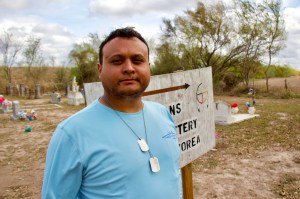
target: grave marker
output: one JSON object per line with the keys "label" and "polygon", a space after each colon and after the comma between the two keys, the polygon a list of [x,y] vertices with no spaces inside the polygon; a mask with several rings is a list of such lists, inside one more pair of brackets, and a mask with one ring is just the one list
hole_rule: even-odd
{"label": "grave marker", "polygon": [[231,112],[231,107],[228,103],[219,100],[215,102],[215,122],[219,124],[220,123],[227,123],[233,121],[233,118]]}
{"label": "grave marker", "polygon": [[30,90],[28,86],[25,86],[25,96],[29,96],[30,94]]}
{"label": "grave marker", "polygon": [[60,103],[61,99],[61,97],[59,93],[54,92],[50,94],[51,98],[51,103],[56,104]]}
{"label": "grave marker", "polygon": [[11,117],[12,120],[17,120],[18,118],[18,113],[20,110],[20,105],[19,101],[13,101],[12,104],[12,109],[13,115]]}
{"label": "grave marker", "polygon": [[82,94],[79,90],[79,86],[78,86],[76,81],[76,77],[73,77],[71,88],[71,91],[68,91],[68,104],[70,105],[74,105],[76,106],[84,103],[85,102],[84,98]]}
{"label": "grave marker", "polygon": [[19,85],[20,89],[20,96],[23,97],[25,96],[25,85],[23,84],[21,84]]}
{"label": "grave marker", "polygon": [[41,98],[41,85],[40,84],[36,84],[35,87],[35,97],[33,98],[37,99]]}
{"label": "grave marker", "polygon": [[13,90],[14,92],[13,88],[13,84],[9,83],[10,84],[7,84],[6,90],[6,94],[11,96],[15,95],[14,94]]}

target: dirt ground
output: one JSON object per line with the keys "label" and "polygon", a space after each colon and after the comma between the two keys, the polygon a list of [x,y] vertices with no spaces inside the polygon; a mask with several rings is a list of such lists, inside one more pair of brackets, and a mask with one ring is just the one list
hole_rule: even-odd
{"label": "dirt ground", "polygon": [[[300,198],[300,99],[281,99],[257,98],[257,112],[261,116],[241,123],[225,126],[216,126],[216,148],[193,162],[193,187],[195,199],[206,198],[236,199],[245,198],[261,199],[282,198]],[[38,119],[34,121],[11,121],[9,117],[11,113],[0,114],[0,199],[38,199],[40,196],[47,146],[54,130],[58,123],[82,108],[84,106],[68,106],[65,97],[59,107],[53,106],[50,102],[50,97],[46,95],[43,99],[33,100],[20,100],[21,108],[27,106],[34,106]],[[244,104],[248,100],[247,96],[242,97],[216,96],[215,100],[220,99],[230,103],[236,102],[240,104],[240,112],[245,112]],[[32,127],[32,132],[27,133],[23,130],[28,126]],[[300,86],[300,82],[296,83]]]}
{"label": "dirt ground", "polygon": [[[216,125],[216,148],[193,162],[193,173],[194,193],[195,199],[202,198],[220,198],[224,199],[241,198],[266,199],[287,198],[300,199],[300,99],[276,99],[260,98],[255,99],[257,103],[256,107],[259,117],[234,124],[226,126]],[[214,97],[229,103],[237,102],[240,108],[240,112],[246,113],[245,103],[250,98],[221,96]]]}

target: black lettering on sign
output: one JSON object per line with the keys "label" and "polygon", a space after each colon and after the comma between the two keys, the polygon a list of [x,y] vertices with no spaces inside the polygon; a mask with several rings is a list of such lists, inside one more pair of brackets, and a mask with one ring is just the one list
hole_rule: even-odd
{"label": "black lettering on sign", "polygon": [[192,137],[179,144],[179,146],[182,152],[186,151],[193,148],[194,147],[201,143],[200,136],[198,135],[193,137]]}
{"label": "black lettering on sign", "polygon": [[176,127],[178,130],[179,135],[189,132],[196,130],[197,126],[197,118],[187,121],[181,123],[176,126]]}
{"label": "black lettering on sign", "polygon": [[180,114],[182,109],[181,108],[181,104],[179,101],[178,103],[170,105],[169,106],[169,111],[171,115],[176,115]]}

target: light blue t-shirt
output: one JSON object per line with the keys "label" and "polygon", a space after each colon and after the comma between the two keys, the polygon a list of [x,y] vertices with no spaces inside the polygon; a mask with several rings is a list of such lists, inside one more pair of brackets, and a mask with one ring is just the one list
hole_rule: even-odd
{"label": "light blue t-shirt", "polygon": [[[144,105],[143,109],[147,135],[147,142],[153,155],[158,158],[160,166],[160,171],[156,173],[152,173],[149,162],[150,158],[149,152],[142,152],[137,142],[138,138],[133,133],[112,109],[101,104],[97,100],[87,107],[59,124],[50,142],[47,154],[42,194],[42,199],[158,199],[181,199],[181,177],[179,165],[179,147],[173,119],[165,107],[155,102],[143,101]],[[135,113],[128,113],[118,112],[123,119],[140,138],[146,139],[142,111]]]}

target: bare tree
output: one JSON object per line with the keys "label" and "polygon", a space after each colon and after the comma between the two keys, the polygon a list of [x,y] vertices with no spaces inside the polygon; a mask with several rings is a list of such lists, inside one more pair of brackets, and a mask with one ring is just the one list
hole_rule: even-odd
{"label": "bare tree", "polygon": [[264,3],[265,9],[267,10],[265,23],[266,33],[267,42],[266,46],[268,58],[268,64],[264,72],[266,79],[266,88],[268,93],[269,91],[269,83],[268,85],[269,76],[268,72],[270,68],[272,65],[272,59],[273,55],[276,55],[280,50],[284,48],[284,44],[283,42],[286,38],[286,33],[285,29],[284,20],[282,16],[281,8],[282,6],[282,1],[280,0],[265,0]]}
{"label": "bare tree", "polygon": [[[44,57],[42,56],[41,39],[34,36],[30,36],[27,40],[27,44],[23,52],[24,57],[25,59],[24,61],[27,67],[27,74],[26,72],[27,79],[29,82],[29,84],[36,83],[40,78],[43,71],[44,73],[46,69],[47,68],[43,67],[44,61]],[[33,68],[34,66],[34,70]]]}
{"label": "bare tree", "polygon": [[12,83],[12,70],[11,70],[14,65],[17,62],[18,56],[22,49],[22,46],[20,42],[15,38],[13,34],[6,31],[4,31],[1,36],[0,39],[0,52],[2,55],[2,65],[4,68],[5,76],[6,80],[10,83]]}
{"label": "bare tree", "polygon": [[49,65],[52,67],[54,67],[56,63],[56,57],[52,56],[50,56],[49,59]]}
{"label": "bare tree", "polygon": [[42,54],[41,51],[41,39],[33,36],[31,36],[26,40],[27,44],[25,48],[23,53],[25,60],[26,65],[28,66],[30,72],[33,66],[39,66],[42,64],[43,60]]}
{"label": "bare tree", "polygon": [[236,2],[237,8],[235,9],[237,17],[239,18],[239,22],[238,39],[242,41],[243,51],[240,56],[240,63],[238,67],[239,72],[243,80],[245,85],[248,86],[250,81],[251,75],[255,74],[256,70],[259,65],[260,60],[265,51],[265,46],[266,42],[264,32],[265,34],[264,21],[265,21],[264,14],[265,10],[263,6],[254,2],[248,1],[240,0]]}

